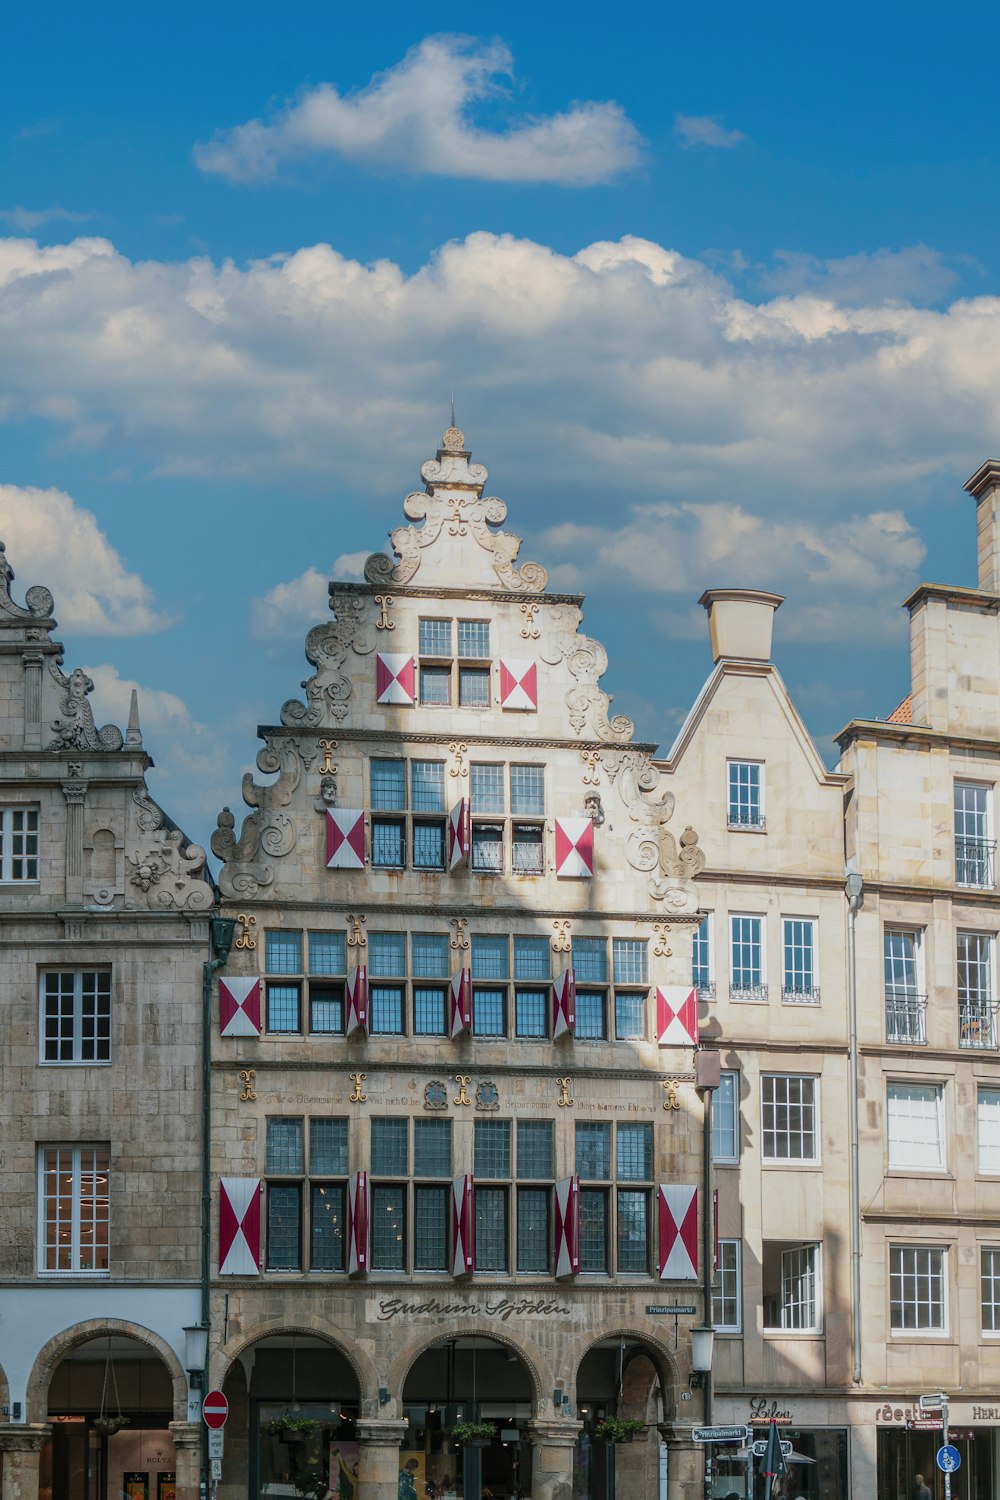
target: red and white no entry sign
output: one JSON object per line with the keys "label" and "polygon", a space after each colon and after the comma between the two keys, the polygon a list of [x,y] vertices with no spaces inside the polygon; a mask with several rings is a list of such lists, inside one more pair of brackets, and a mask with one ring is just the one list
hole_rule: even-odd
{"label": "red and white no entry sign", "polygon": [[228,1400],[221,1391],[211,1391],[203,1398],[203,1418],[207,1426],[211,1429],[221,1429],[227,1420],[229,1408]]}

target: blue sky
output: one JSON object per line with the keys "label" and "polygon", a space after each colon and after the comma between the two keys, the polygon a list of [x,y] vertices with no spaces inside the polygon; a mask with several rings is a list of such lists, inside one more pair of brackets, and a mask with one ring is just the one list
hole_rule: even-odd
{"label": "blue sky", "polygon": [[1000,443],[1000,243],[994,187],[998,124],[973,63],[992,54],[1000,27],[994,7],[864,6],[573,7],[453,5],[78,6],[8,15],[0,67],[0,528],[20,586],[51,585],[69,661],[92,670],[98,719],[123,718],[129,683],[139,683],[156,793],[195,836],[206,838],[221,802],[236,804],[257,721],[272,722],[305,673],[301,644],[337,560],[345,577],[384,539],[448,419],[448,397],[529,555],[549,566],[554,585],[588,592],[587,628],[609,646],[608,688],[645,736],[667,745],[710,666],[699,595],[706,586],[752,583],[789,595],[776,621],[775,655],[821,748],[850,716],[888,713],[908,686],[903,598],[920,578],[975,583],[974,520],[960,484]]}

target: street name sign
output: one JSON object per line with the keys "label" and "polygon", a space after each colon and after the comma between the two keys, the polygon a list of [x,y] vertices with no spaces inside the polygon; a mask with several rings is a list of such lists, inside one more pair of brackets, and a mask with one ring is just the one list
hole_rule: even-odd
{"label": "street name sign", "polygon": [[692,1429],[692,1441],[699,1443],[747,1442],[749,1435],[747,1427],[743,1425],[696,1427]]}
{"label": "street name sign", "polygon": [[657,1304],[653,1305],[646,1305],[645,1310],[646,1314],[651,1316],[670,1315],[695,1315],[698,1310],[694,1305],[678,1305]]}

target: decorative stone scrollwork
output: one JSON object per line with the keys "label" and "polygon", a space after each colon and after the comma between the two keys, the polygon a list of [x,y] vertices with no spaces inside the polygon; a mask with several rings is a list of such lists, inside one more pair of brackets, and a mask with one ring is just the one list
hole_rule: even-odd
{"label": "decorative stone scrollwork", "polygon": [[[37,585],[29,587],[25,596],[27,608],[17,605],[12,599],[10,593],[10,585],[16,575],[6,556],[4,544],[0,541],[0,613],[12,619],[25,621],[32,620],[51,619],[54,603],[53,596],[47,588]],[[29,638],[35,639],[42,637],[32,632]]]}
{"label": "decorative stone scrollwork", "polygon": [[374,649],[375,639],[365,612],[365,599],[352,594],[338,593],[331,596],[331,606],[337,618],[312,628],[306,636],[305,651],[307,659],[317,667],[317,673],[302,682],[307,701],[305,705],[297,700],[288,700],[281,709],[281,724],[291,727],[316,727],[339,724],[347,717],[352,689],[349,677],[340,671],[350,648],[359,654],[368,654]]}
{"label": "decorative stone scrollwork", "polygon": [[302,761],[295,739],[282,739],[265,745],[257,755],[257,766],[264,773],[279,773],[276,782],[261,786],[248,771],[243,777],[242,792],[245,803],[256,810],[244,818],[239,839],[235,835],[235,818],[227,807],[218,815],[217,828],[211,839],[212,851],[225,862],[220,875],[220,887],[228,897],[251,896],[273,882],[273,872],[265,855],[271,859],[285,856],[295,847],[297,835],[293,820],[280,810],[289,803],[301,777]]}
{"label": "decorative stone scrollwork", "polygon": [[63,716],[52,721],[51,727],[56,733],[48,748],[52,750],[67,749],[98,751],[118,751],[123,747],[124,739],[121,729],[108,723],[97,730],[92,709],[86,697],[94,690],[94,681],[79,668],[74,669],[68,678],[61,672],[54,658],[49,658],[49,671],[63,691],[61,706]]}
{"label": "decorative stone scrollwork", "polygon": [[698,846],[696,832],[688,826],[681,835],[680,847],[666,827],[674,811],[674,798],[672,792],[660,788],[661,773],[652,764],[648,754],[632,749],[604,752],[603,763],[609,780],[615,785],[632,822],[638,825],[626,841],[626,857],[634,869],[650,876],[648,887],[651,897],[676,913],[697,910],[697,896],[692,882],[705,866],[705,856]]}
{"label": "decorative stone scrollwork", "polygon": [[578,736],[587,728],[588,736],[608,744],[625,743],[633,737],[634,725],[626,715],[610,715],[611,697],[597,685],[609,665],[605,648],[595,639],[577,633],[583,614],[577,605],[556,605],[549,611],[550,629],[539,655],[552,666],[564,659],[577,685],[567,690],[566,701],[570,724]]}
{"label": "decorative stone scrollwork", "polygon": [[126,857],[130,886],[147,897],[147,905],[151,908],[197,911],[207,910],[214,904],[214,890],[205,878],[205,851],[201,846],[185,843],[183,834],[178,828],[166,830],[148,849],[137,849]]}

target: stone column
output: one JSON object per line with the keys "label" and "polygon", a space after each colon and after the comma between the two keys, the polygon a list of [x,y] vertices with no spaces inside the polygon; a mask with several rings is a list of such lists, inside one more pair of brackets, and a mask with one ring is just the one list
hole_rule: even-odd
{"label": "stone column", "polygon": [[68,905],[81,906],[83,901],[83,866],[84,862],[83,843],[84,820],[83,813],[87,784],[83,779],[62,783],[62,789],[67,805],[67,815],[65,845],[65,861],[66,901]]}
{"label": "stone column", "polygon": [[41,730],[42,672],[43,658],[41,654],[36,652],[22,654],[25,685],[24,714],[24,748],[28,750],[36,750],[41,748]]}
{"label": "stone column", "polygon": [[202,1424],[198,1423],[174,1421],[168,1424],[174,1443],[177,1500],[200,1500]]}
{"label": "stone column", "polygon": [[5,1500],[38,1500],[40,1459],[41,1447],[51,1435],[51,1425],[0,1426],[0,1452],[2,1456],[2,1494]]}
{"label": "stone column", "polygon": [[689,1431],[676,1431],[667,1425],[659,1428],[668,1445],[668,1500],[704,1500],[705,1493],[704,1481],[706,1446],[690,1441]]}
{"label": "stone column", "polygon": [[574,1452],[577,1439],[582,1429],[582,1423],[578,1421],[533,1420],[527,1428],[532,1444],[532,1461],[531,1500],[572,1500]]}
{"label": "stone column", "polygon": [[406,1424],[399,1420],[363,1418],[355,1424],[359,1442],[358,1495],[357,1500],[398,1500],[398,1483],[401,1442],[406,1430]]}

